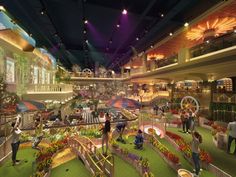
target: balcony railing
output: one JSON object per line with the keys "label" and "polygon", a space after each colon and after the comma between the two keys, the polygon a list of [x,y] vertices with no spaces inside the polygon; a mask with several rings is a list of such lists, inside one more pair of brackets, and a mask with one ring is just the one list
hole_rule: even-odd
{"label": "balcony railing", "polygon": [[236,104],[236,93],[214,93],[213,96],[213,102],[218,103],[231,103]]}
{"label": "balcony railing", "polygon": [[197,57],[208,53],[216,51],[230,47],[236,45],[236,33],[229,33],[224,35],[205,42],[205,43],[200,44],[191,48],[190,51],[191,58]]}
{"label": "balcony railing", "polygon": [[170,65],[178,62],[178,56],[177,55],[173,55],[169,57],[161,60],[157,60],[156,64],[156,68],[162,68],[162,67]]}
{"label": "balcony railing", "polygon": [[29,85],[29,87],[27,89],[27,93],[50,93],[55,92],[53,93],[60,92],[73,92],[73,86],[69,84],[40,84],[42,85],[38,84],[37,85],[31,84],[33,85]]}

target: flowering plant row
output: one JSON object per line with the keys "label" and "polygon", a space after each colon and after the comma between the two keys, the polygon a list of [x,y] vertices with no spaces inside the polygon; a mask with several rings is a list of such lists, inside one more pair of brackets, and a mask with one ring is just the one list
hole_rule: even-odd
{"label": "flowering plant row", "polygon": [[212,129],[212,133],[213,135],[219,132],[226,133],[227,129],[227,128],[224,127],[219,125],[213,124],[211,125]]}
{"label": "flowering plant row", "polygon": [[133,153],[129,152],[129,150],[128,149],[119,147],[119,145],[114,141],[116,140],[112,140],[111,144],[112,146],[118,154],[119,154],[130,160],[132,163],[133,164],[137,164],[140,168],[141,166],[142,172],[144,177],[153,177],[155,176],[151,173],[149,168],[150,164],[147,158],[143,158]]}
{"label": "flowering plant row", "polygon": [[151,136],[149,140],[152,145],[156,148],[169,160],[175,164],[179,164],[179,157],[173,153],[172,152],[171,153],[169,149],[159,142],[156,138],[152,137]]}
{"label": "flowering plant row", "polygon": [[[166,135],[169,137],[173,140],[175,141],[175,142],[178,146],[181,151],[189,158],[193,157],[192,156],[192,153],[190,144],[185,141],[182,137],[174,133],[170,132],[169,133],[167,130]],[[208,164],[212,162],[212,159],[209,153],[208,153],[204,150],[200,149],[200,159]]]}
{"label": "flowering plant row", "polygon": [[63,149],[67,144],[67,140],[65,139],[53,143],[48,147],[43,149],[38,152],[37,151],[36,157],[37,167],[37,171],[35,175],[32,177],[39,177],[44,176],[45,173],[48,172],[49,168],[51,167],[52,161],[52,156],[59,150]]}

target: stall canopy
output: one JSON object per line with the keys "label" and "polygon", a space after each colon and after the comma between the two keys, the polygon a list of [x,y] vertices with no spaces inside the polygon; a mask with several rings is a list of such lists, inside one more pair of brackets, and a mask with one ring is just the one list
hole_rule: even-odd
{"label": "stall canopy", "polygon": [[17,112],[26,112],[30,111],[45,110],[46,108],[46,107],[43,103],[34,101],[22,101],[18,103],[17,106]]}
{"label": "stall canopy", "polygon": [[137,101],[131,99],[125,98],[115,98],[117,99],[112,99],[108,101],[107,106],[113,107],[116,108],[124,108],[133,109],[137,109],[141,107],[141,104]]}

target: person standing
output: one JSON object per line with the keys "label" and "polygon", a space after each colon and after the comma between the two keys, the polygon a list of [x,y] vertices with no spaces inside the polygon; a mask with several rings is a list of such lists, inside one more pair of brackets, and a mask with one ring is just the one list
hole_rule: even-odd
{"label": "person standing", "polygon": [[183,110],[181,110],[180,117],[182,124],[183,132],[186,133],[187,129],[187,119],[185,113],[185,111]]}
{"label": "person standing", "polygon": [[190,109],[189,114],[188,122],[190,131],[194,131],[195,129],[195,122],[193,113]]}
{"label": "person standing", "polygon": [[[108,144],[109,136],[110,128],[111,130],[110,123],[110,117],[108,113],[106,113],[105,116],[106,121],[105,122],[104,126],[100,129],[102,132],[102,151],[105,156],[107,156]],[[105,153],[104,151],[104,142],[106,145]]]}
{"label": "person standing", "polygon": [[189,115],[188,111],[185,111],[184,118],[185,116],[186,126],[186,133],[189,133],[190,123],[189,119]]}
{"label": "person standing", "polygon": [[12,125],[13,128],[11,132],[12,132],[12,141],[11,145],[12,149],[12,160],[13,166],[14,166],[20,163],[20,160],[17,160],[16,157],[19,147],[20,143],[20,138],[21,130],[19,128],[21,122],[21,118],[22,120],[20,113],[19,115],[18,113],[16,122],[13,122]]}
{"label": "person standing", "polygon": [[192,143],[191,147],[192,153],[192,158],[194,163],[195,169],[195,176],[197,177],[199,176],[200,168],[200,156],[199,158],[200,150],[199,146],[202,142],[202,137],[198,132],[194,131],[191,132],[192,136]]}
{"label": "person standing", "polygon": [[[228,125],[227,130],[228,128],[228,142],[227,153],[231,153],[230,152],[231,143],[233,142],[234,139],[236,145],[236,122],[236,121],[232,122],[231,121]],[[234,154],[236,154],[236,146],[235,147]]]}

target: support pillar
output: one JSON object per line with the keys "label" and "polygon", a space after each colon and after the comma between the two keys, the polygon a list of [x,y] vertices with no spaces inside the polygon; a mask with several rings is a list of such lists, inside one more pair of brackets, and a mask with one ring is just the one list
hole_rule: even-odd
{"label": "support pillar", "polygon": [[232,90],[235,94],[236,92],[236,77],[231,77],[232,81]]}
{"label": "support pillar", "polygon": [[142,70],[144,74],[147,70],[147,55],[145,52],[142,56],[142,68],[144,70]]}
{"label": "support pillar", "polygon": [[181,64],[189,61],[190,57],[190,53],[188,48],[181,48],[178,53],[178,63]]}

